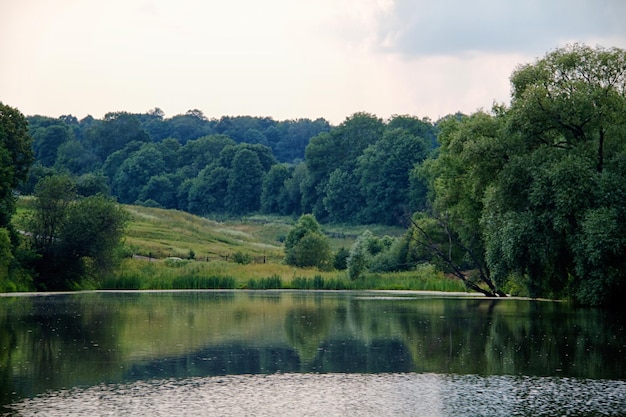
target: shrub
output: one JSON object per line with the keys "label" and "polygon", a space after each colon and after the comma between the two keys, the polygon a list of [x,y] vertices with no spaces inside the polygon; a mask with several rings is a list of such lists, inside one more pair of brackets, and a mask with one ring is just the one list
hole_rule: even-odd
{"label": "shrub", "polygon": [[237,263],[245,265],[250,263],[252,262],[252,258],[249,254],[241,252],[242,251],[236,251],[232,256],[232,260]]}

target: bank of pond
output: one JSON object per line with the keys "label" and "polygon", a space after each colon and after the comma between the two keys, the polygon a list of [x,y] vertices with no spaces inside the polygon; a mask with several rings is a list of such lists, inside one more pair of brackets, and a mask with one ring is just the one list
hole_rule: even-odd
{"label": "bank of pond", "polygon": [[129,290],[213,289],[279,289],[352,290],[408,290],[456,292],[467,292],[466,287],[459,280],[446,276],[430,265],[421,265],[410,271],[387,273],[367,273],[355,280],[350,280],[345,271],[321,271],[315,268],[305,269],[277,263],[255,264],[240,264],[235,262],[219,261],[203,262],[170,258],[163,260],[129,259],[125,260],[118,272],[106,279],[96,282],[86,281],[76,289]]}

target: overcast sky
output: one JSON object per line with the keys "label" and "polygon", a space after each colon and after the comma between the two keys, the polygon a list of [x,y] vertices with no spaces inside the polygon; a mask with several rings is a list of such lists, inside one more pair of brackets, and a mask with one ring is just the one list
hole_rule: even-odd
{"label": "overcast sky", "polygon": [[510,92],[509,78],[516,65],[531,62],[558,47],[575,42],[626,49],[626,0],[122,0],[0,0],[0,101],[29,115],[38,114],[56,117],[67,113],[82,118],[89,114],[99,119],[111,111],[146,112],[158,106],[169,117],[197,108],[210,118],[232,115],[272,116],[276,120],[323,117],[336,125],[357,111],[371,112],[385,119],[394,114],[408,114],[435,119],[457,111],[471,113],[480,108],[489,109],[494,101],[508,104]]}

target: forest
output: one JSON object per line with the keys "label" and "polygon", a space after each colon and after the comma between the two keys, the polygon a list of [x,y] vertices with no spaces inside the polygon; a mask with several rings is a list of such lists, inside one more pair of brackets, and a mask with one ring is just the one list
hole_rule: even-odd
{"label": "forest", "polygon": [[110,197],[120,203],[181,210],[204,216],[235,218],[257,213],[297,217],[310,214],[319,223],[382,224],[406,227],[407,233],[397,243],[367,238],[371,257],[386,252],[388,270],[409,268],[427,262],[462,280],[468,288],[496,297],[511,293],[535,297],[568,298],[585,305],[619,305],[626,292],[626,76],[626,52],[616,48],[589,47],[577,44],[551,51],[535,62],[518,66],[511,76],[511,102],[467,115],[455,113],[436,121],[409,115],[395,115],[386,120],[365,112],[354,113],[335,127],[323,119],[274,120],[268,117],[228,116],[210,120],[197,109],[167,118],[158,107],[142,115],[116,111],[101,118],[26,116],[3,104],[0,156],[5,168],[0,176],[2,206],[0,224],[13,243],[0,243],[15,259],[17,236],[11,231],[10,220],[16,196],[38,194],[61,175],[72,180],[72,192],[81,199]]}
{"label": "forest", "polygon": [[121,203],[177,209],[201,215],[239,216],[257,212],[296,216],[311,212],[321,221],[399,224],[408,224],[410,213],[424,205],[425,188],[421,180],[408,174],[414,165],[424,160],[436,145],[436,126],[428,120],[407,116],[396,116],[387,122],[371,114],[355,113],[338,126],[332,126],[324,119],[310,120],[276,121],[270,118],[242,116],[208,120],[198,109],[167,119],[157,108],[145,114],[109,113],[101,120],[89,117],[79,120],[72,116],[53,118],[42,116],[27,116],[35,160],[27,182],[19,191],[30,195],[40,178],[60,172],[76,177],[79,192],[83,194],[110,193]]}

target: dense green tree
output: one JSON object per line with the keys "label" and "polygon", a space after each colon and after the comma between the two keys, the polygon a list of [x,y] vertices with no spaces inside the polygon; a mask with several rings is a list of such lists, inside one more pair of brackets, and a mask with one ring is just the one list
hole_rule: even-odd
{"label": "dense green tree", "polygon": [[115,113],[107,113],[101,123],[96,125],[94,129],[90,135],[84,139],[85,146],[91,150],[103,163],[109,155],[118,150],[122,149],[129,143],[134,141],[146,143],[150,141],[150,137],[142,128],[136,116],[125,112],[119,112]]}
{"label": "dense green tree", "polygon": [[195,109],[187,111],[185,114],[178,115],[164,121],[166,134],[161,134],[160,137],[155,137],[154,140],[160,140],[169,137],[178,139],[184,146],[189,140],[193,140],[205,136],[210,135],[214,132],[211,124],[200,110]]}
{"label": "dense green tree", "polygon": [[285,205],[282,203],[287,200],[285,182],[292,177],[293,168],[285,164],[277,164],[272,166],[270,170],[265,177],[263,182],[261,198],[261,210],[266,213],[290,214],[282,209]]}
{"label": "dense green tree", "polygon": [[380,140],[366,148],[358,160],[359,165],[355,175],[359,178],[359,184],[364,196],[360,219],[364,223],[382,223],[392,225],[409,224],[407,216],[418,208],[410,206],[411,199],[410,190],[410,171],[427,157],[430,147],[422,137],[415,136],[404,128],[391,129],[387,129]]}
{"label": "dense green tree", "polygon": [[268,172],[273,165],[278,163],[272,153],[271,148],[264,145],[243,143],[232,146],[225,146],[220,153],[218,164],[228,169],[232,169],[233,162],[238,152],[243,149],[246,149],[256,154],[261,164],[261,168],[264,173]]}
{"label": "dense green tree", "polygon": [[185,171],[189,178],[197,176],[200,171],[217,160],[222,150],[227,146],[234,146],[237,144],[231,139],[224,135],[212,135],[201,137],[197,139],[188,141],[185,145],[180,148],[178,152],[178,156],[181,163],[188,167]]}
{"label": "dense green tree", "polygon": [[347,260],[349,256],[350,252],[349,249],[345,248],[346,247],[340,247],[334,255],[333,260],[333,265],[334,269],[339,270],[346,270],[347,268]]}
{"label": "dense green tree", "polygon": [[369,251],[370,242],[374,237],[371,231],[367,230],[359,236],[351,248],[346,262],[348,275],[351,280],[355,280],[362,276],[363,273],[367,271],[372,257]]}
{"label": "dense green tree", "polygon": [[59,171],[66,170],[74,174],[79,175],[90,173],[100,166],[98,159],[95,154],[85,148],[81,142],[75,139],[71,139],[64,142],[58,147],[56,154],[56,161],[54,165],[55,169]]}
{"label": "dense green tree", "polygon": [[243,148],[238,150],[233,159],[231,169],[229,174],[226,201],[227,210],[232,213],[237,214],[242,214],[256,211],[260,208],[264,171],[258,156],[258,154],[247,148]]}
{"label": "dense green tree", "polygon": [[356,240],[350,249],[346,262],[349,278],[353,280],[357,279],[368,271],[380,272],[385,271],[397,271],[405,268],[405,253],[395,239],[389,236],[385,236],[381,238],[374,236],[371,231],[365,230]]}
{"label": "dense green tree", "polygon": [[62,119],[56,119],[40,116],[28,117],[29,127],[29,132],[33,140],[33,145],[34,155],[37,161],[45,166],[53,166],[56,161],[58,148],[63,144],[73,138],[73,132],[67,124]]}
{"label": "dense green tree", "polygon": [[303,197],[303,186],[308,176],[307,167],[305,163],[300,163],[294,167],[292,174],[284,183],[284,191],[281,195],[280,208],[280,213],[290,215],[302,215]]}
{"label": "dense green tree", "polygon": [[166,173],[166,165],[162,154],[155,144],[145,144],[138,150],[132,153],[128,158],[124,160],[112,181],[112,192],[118,197],[120,202],[127,203],[133,203],[138,200],[143,189],[152,177]]}
{"label": "dense green tree", "polygon": [[346,172],[339,168],[330,174],[325,189],[324,196],[322,200],[325,208],[328,213],[328,219],[333,222],[356,223],[358,218],[359,209],[365,205],[365,200],[361,192],[358,179],[353,173]]}
{"label": "dense green tree", "polygon": [[205,214],[213,212],[222,213],[226,210],[225,202],[228,189],[228,182],[230,174],[230,170],[224,167],[214,164],[203,169],[195,179],[188,186],[188,209],[191,213],[198,214]]}
{"label": "dense green tree", "polygon": [[320,225],[312,214],[306,214],[301,216],[296,224],[289,232],[285,240],[285,263],[291,265],[306,267],[317,267],[323,269],[328,269],[332,264],[332,256],[328,240],[322,232]]}
{"label": "dense green tree", "polygon": [[37,274],[35,283],[38,289],[50,290],[69,289],[80,283],[84,277],[96,277],[110,270],[114,263],[114,253],[120,242],[127,217],[124,211],[113,201],[101,195],[91,196],[77,200],[75,182],[68,175],[54,175],[43,179],[35,188],[35,208],[28,227],[32,249],[38,255],[33,266]]}
{"label": "dense green tree", "polygon": [[105,176],[109,178],[110,183],[112,183],[120,168],[126,159],[130,158],[130,155],[138,151],[145,144],[141,142],[132,142],[127,144],[124,148],[114,152],[108,156],[103,165],[102,170]]}
{"label": "dense green tree", "polygon": [[[623,140],[626,130],[626,51],[618,49],[592,48],[580,45],[572,45],[552,52],[536,62],[519,68],[512,76],[513,96],[509,116],[507,146],[511,150],[508,162],[501,171],[486,201],[485,223],[488,260],[500,277],[514,273],[525,278],[529,294],[535,296],[561,296],[569,294],[582,303],[596,305],[616,304],[626,293],[626,247],[623,241],[615,238],[612,232],[624,230],[623,201],[611,195],[614,191],[620,196],[621,186],[610,185],[624,182],[623,158],[626,144]],[[603,235],[598,232],[600,222],[607,227]]]}
{"label": "dense green tree", "polygon": [[9,272],[9,268],[14,259],[12,252],[12,246],[8,230],[4,228],[0,228],[0,291],[5,291],[8,284]]}
{"label": "dense green tree", "polygon": [[327,132],[331,130],[329,123],[325,120],[320,118],[315,120],[305,119],[301,119],[285,121],[278,123],[280,129],[272,127],[278,133],[274,133],[268,129],[265,133],[277,159],[282,162],[290,162],[294,163],[304,159],[305,150],[311,138],[323,132]]}
{"label": "dense green tree", "polygon": [[333,260],[329,241],[323,234],[317,233],[308,233],[301,238],[293,249],[294,263],[297,266],[306,268],[309,267],[316,267],[323,270],[327,270],[332,268],[332,260]]}
{"label": "dense green tree", "polygon": [[437,137],[439,130],[428,118],[420,119],[416,117],[408,115],[394,115],[388,122],[386,126],[386,131],[391,131],[397,129],[401,129],[413,136],[421,138],[426,142],[428,148],[434,148],[438,146]]}
{"label": "dense green tree", "polygon": [[139,201],[144,201],[151,200],[157,203],[161,208],[176,208],[175,202],[176,188],[175,186],[167,175],[156,175],[151,177],[145,187],[144,186],[138,197]]}
{"label": "dense green tree", "polygon": [[34,195],[36,199],[34,216],[31,218],[31,222],[29,228],[32,235],[32,241],[36,252],[45,257],[55,249],[55,242],[59,240],[60,231],[66,221],[67,208],[76,197],[75,184],[69,175],[53,175],[44,178],[37,184]]}
{"label": "dense green tree", "polygon": [[110,189],[106,177],[100,173],[92,172],[80,176],[76,178],[76,193],[81,196],[85,197],[100,194],[106,196],[110,196]]}
{"label": "dense green tree", "polygon": [[[319,218],[324,219],[330,214],[335,221],[354,222],[355,212],[345,213],[345,204],[333,204],[337,192],[328,186],[330,175],[338,169],[350,178],[354,179],[354,172],[358,163],[357,159],[367,147],[373,144],[382,137],[384,126],[382,120],[368,113],[355,113],[344,121],[341,125],[327,133],[323,133],[311,139],[305,151],[305,158],[309,175],[305,186],[307,198],[303,205],[304,210],[311,210]],[[353,188],[348,192],[352,197],[361,194],[358,182],[354,180],[347,184],[341,184],[345,192],[348,186]],[[341,212],[332,214],[328,210],[336,207]],[[331,194],[328,205],[323,201],[329,192]]]}
{"label": "dense green tree", "polygon": [[0,102],[0,228],[12,230],[10,220],[15,208],[15,191],[21,183],[27,180],[28,171],[33,161],[33,155],[31,145],[32,140],[28,133],[28,126],[25,118],[18,110]]}
{"label": "dense green tree", "polygon": [[31,166],[31,167],[28,173],[28,177],[18,188],[18,192],[23,195],[32,195],[34,192],[37,184],[42,178],[53,175],[58,174],[59,171],[54,168],[44,166],[36,162]]}
{"label": "dense green tree", "polygon": [[123,208],[110,199],[102,195],[95,195],[76,201],[68,207],[67,219],[62,228],[59,237],[59,243],[64,261],[70,264],[68,269],[75,272],[75,281],[85,278],[98,278],[113,270],[119,261],[118,250],[120,248],[125,226],[128,219],[128,215]]}
{"label": "dense green tree", "polygon": [[485,195],[489,186],[507,161],[509,148],[504,140],[505,116],[500,108],[494,108],[494,115],[478,112],[468,117],[448,118],[439,123],[441,131],[438,138],[440,145],[436,158],[424,162],[418,171],[428,182],[432,203],[429,219],[422,216],[414,217],[408,234],[418,259],[436,263],[445,271],[453,274],[475,290],[480,288],[473,281],[482,281],[488,289],[487,295],[495,295],[501,292],[492,278],[490,269],[485,259],[484,229],[481,220],[483,215]]}

